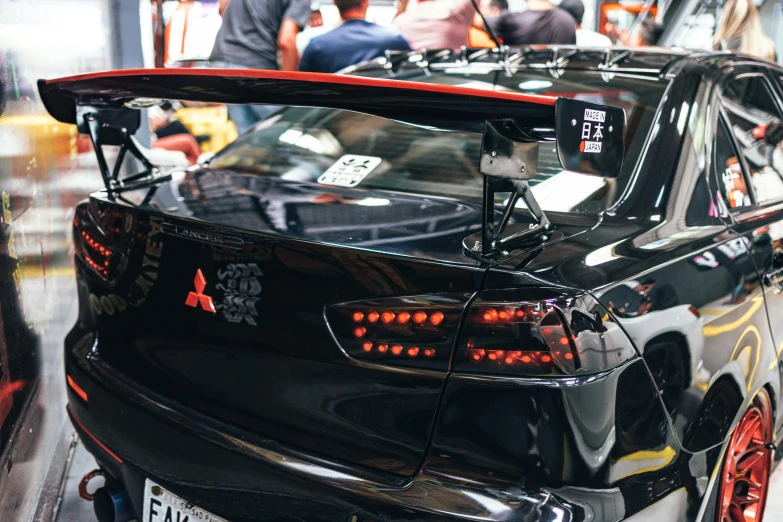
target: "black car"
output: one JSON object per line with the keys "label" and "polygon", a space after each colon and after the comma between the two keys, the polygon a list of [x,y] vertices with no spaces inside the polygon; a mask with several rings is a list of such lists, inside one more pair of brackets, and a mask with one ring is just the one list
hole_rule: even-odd
{"label": "black car", "polygon": [[[49,113],[91,135],[107,188],[76,207],[74,225],[80,316],[65,343],[70,418],[109,479],[94,501],[101,521],[181,522],[461,520],[550,521],[689,520],[760,521],[781,435],[781,382],[783,330],[783,156],[766,132],[783,120],[783,68],[727,53],[695,54],[617,49],[599,51],[547,47],[392,54],[338,76],[249,70],[127,70],[38,82]],[[206,163],[182,172],[159,173],[131,135],[140,125],[139,110],[163,99],[272,104],[282,108]],[[141,173],[128,175],[121,163],[130,154]]]}

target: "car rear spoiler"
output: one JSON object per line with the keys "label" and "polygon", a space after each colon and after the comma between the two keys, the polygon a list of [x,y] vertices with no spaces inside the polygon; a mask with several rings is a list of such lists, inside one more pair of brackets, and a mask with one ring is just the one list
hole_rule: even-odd
{"label": "car rear spoiler", "polygon": [[425,83],[342,75],[243,69],[129,69],[73,76],[50,80],[39,80],[38,85],[43,102],[50,114],[63,123],[79,124],[78,105],[85,105],[97,108],[140,108],[160,99],[236,104],[257,104],[324,107],[350,110],[454,131],[482,132],[485,119],[497,118],[522,118],[550,126],[548,138],[554,139],[552,127],[556,97]]}
{"label": "car rear spoiler", "polygon": [[[474,255],[484,258],[497,257],[515,245],[537,236],[549,229],[549,222],[532,196],[527,181],[535,175],[539,141],[555,141],[559,159],[565,169],[611,178],[619,176],[624,153],[625,115],[622,109],[565,98],[446,85],[343,75],[240,69],[129,69],[38,81],[41,98],[49,113],[59,121],[77,125],[80,132],[90,135],[109,196],[161,177],[143,155],[133,137],[141,122],[139,109],[168,100],[176,100],[236,104],[258,104],[320,107],[349,110],[445,131],[456,131],[483,134],[483,142],[479,170],[485,175],[482,241],[467,249]],[[524,199],[539,223],[538,227],[505,238],[501,237],[519,198]],[[121,180],[117,177],[126,151],[138,156],[147,172]],[[513,192],[499,222],[495,223],[494,194],[502,191]],[[111,171],[103,154],[102,145],[120,145],[119,158]]]}

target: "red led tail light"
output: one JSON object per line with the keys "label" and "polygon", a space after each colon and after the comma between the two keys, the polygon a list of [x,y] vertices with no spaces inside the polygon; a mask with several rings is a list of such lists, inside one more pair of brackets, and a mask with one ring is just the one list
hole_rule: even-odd
{"label": "red led tail light", "polygon": [[610,369],[636,356],[632,343],[617,325],[601,320],[608,312],[589,296],[582,296],[540,288],[537,289],[485,291],[473,302],[466,315],[465,325],[458,344],[454,370],[460,372],[512,375],[517,376],[567,375],[590,374]]}
{"label": "red led tail light", "polygon": [[108,279],[112,268],[115,263],[117,256],[107,244],[105,244],[106,240],[100,236],[98,232],[89,232],[86,230],[80,230],[74,239],[75,244],[84,262],[96,273],[104,279]]}
{"label": "red led tail light", "polygon": [[76,206],[72,220],[73,228],[73,244],[78,267],[86,272],[111,284],[124,272],[127,266],[126,252],[132,250],[131,246],[137,239],[134,233],[119,233],[117,227],[126,232],[135,232],[135,224],[131,211],[115,208],[106,208],[92,200]]}
{"label": "red led tail light", "polygon": [[424,295],[343,303],[327,307],[327,320],[337,342],[348,355],[356,359],[377,364],[447,370],[464,308],[471,294],[454,294]]}

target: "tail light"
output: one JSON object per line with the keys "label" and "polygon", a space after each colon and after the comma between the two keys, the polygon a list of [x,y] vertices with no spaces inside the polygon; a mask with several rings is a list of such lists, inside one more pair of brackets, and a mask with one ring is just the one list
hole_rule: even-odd
{"label": "tail light", "polygon": [[124,226],[125,216],[121,211],[100,209],[93,205],[82,204],[77,206],[73,221],[73,239],[76,255],[90,271],[106,281],[113,281],[120,271],[124,262],[123,247],[115,243],[119,241],[128,241],[133,238],[126,237],[130,231]]}
{"label": "tail light", "polygon": [[337,304],[327,308],[326,315],[328,323],[339,345],[349,356],[362,361],[387,365],[447,370],[464,308],[472,294],[446,294],[388,298]]}
{"label": "tail light", "polygon": [[74,243],[77,252],[82,260],[98,275],[104,279],[108,280],[110,275],[116,267],[120,256],[118,253],[114,252],[105,237],[95,228],[76,228],[75,232]]}
{"label": "tail light", "polygon": [[616,324],[602,321],[607,311],[590,296],[571,295],[545,289],[518,290],[481,292],[468,311],[455,362],[455,371],[464,372],[526,376],[591,374],[613,368],[636,356],[631,342]]}

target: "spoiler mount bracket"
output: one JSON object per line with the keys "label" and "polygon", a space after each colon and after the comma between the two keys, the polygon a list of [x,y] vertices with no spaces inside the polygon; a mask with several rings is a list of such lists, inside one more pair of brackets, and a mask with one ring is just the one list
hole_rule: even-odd
{"label": "spoiler mount bracket", "polygon": [[[546,233],[552,228],[550,222],[533,195],[528,181],[536,175],[538,161],[539,145],[537,137],[527,132],[512,120],[488,120],[485,125],[479,164],[479,170],[483,175],[483,205],[481,239],[474,242],[472,246],[465,244],[475,236],[467,237],[464,244],[467,254],[484,261],[492,261],[498,258],[508,256],[511,251],[524,246],[533,241],[547,241]],[[537,223],[529,228],[506,236],[504,234],[517,204],[520,200],[524,202]],[[495,215],[495,195],[504,192],[511,192],[498,221]]]}
{"label": "spoiler mount bracket", "polygon": [[[113,199],[116,195],[126,191],[144,187],[152,183],[171,179],[171,175],[161,175],[158,168],[145,156],[140,145],[133,135],[139,127],[139,111],[124,109],[117,110],[97,109],[81,106],[78,110],[78,126],[81,133],[88,134],[95,153],[101,175],[109,198]],[[128,152],[139,161],[143,167],[142,172],[119,179],[120,170],[125,159]],[[114,165],[110,168],[103,149],[104,145],[111,145],[120,146]],[[122,118],[117,118],[118,113]]]}

